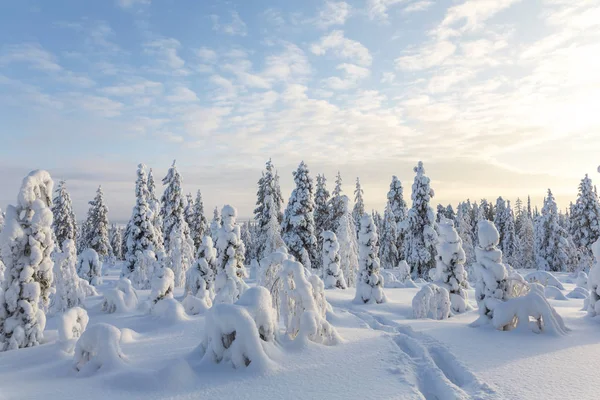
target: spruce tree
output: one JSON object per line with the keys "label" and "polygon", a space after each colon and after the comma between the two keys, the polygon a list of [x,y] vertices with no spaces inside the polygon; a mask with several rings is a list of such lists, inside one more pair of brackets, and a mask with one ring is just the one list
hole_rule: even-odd
{"label": "spruce tree", "polygon": [[379,245],[379,255],[381,262],[381,266],[385,269],[395,268],[398,264],[399,260],[399,254],[396,246],[397,232],[395,218],[391,208],[391,205],[388,201],[384,214],[383,223],[378,245]]}
{"label": "spruce tree", "polygon": [[297,169],[293,174],[296,187],[293,191],[284,214],[284,219],[282,223],[282,238],[289,250],[289,253],[310,270],[313,265],[318,266],[317,257],[317,242],[314,231],[315,227],[314,218],[314,205],[313,183],[307,165],[302,161]]}
{"label": "spruce tree", "polygon": [[65,239],[62,245],[62,253],[56,254],[56,260],[54,264],[54,285],[56,289],[50,309],[54,313],[60,313],[74,307],[82,306],[86,295],[84,289],[80,283],[81,279],[78,277],[76,268],[77,262],[76,246],[73,239]]}
{"label": "spruce tree", "polygon": [[435,267],[435,261],[437,237],[434,211],[430,206],[430,200],[434,196],[434,192],[430,185],[430,180],[425,174],[425,170],[421,161],[418,164],[414,169],[416,176],[412,188],[412,206],[408,213],[406,227],[406,233],[403,250],[404,258],[411,267],[413,278],[429,278],[428,274],[431,269]]}
{"label": "spruce tree", "polygon": [[356,231],[349,204],[348,196],[342,195],[340,200],[342,208],[342,214],[339,222],[337,231],[335,232],[340,246],[340,264],[347,283],[347,287],[352,287],[356,285],[356,280],[358,269],[358,245]]}
{"label": "spruce tree", "polygon": [[354,205],[352,214],[357,230],[357,235],[360,228],[360,221],[362,217],[365,213],[365,210],[363,196],[364,193],[361,187],[359,178],[357,176],[356,180],[356,184],[354,194],[355,196],[354,201]]}
{"label": "spruce tree", "polygon": [[329,204],[330,194],[326,186],[326,177],[323,175],[317,175],[316,180],[315,203],[314,220],[315,218],[315,233],[318,235],[327,230],[328,226],[329,212]]}
{"label": "spruce tree", "polygon": [[445,208],[442,204],[438,204],[437,206],[436,213],[436,223],[438,223],[445,218],[446,218],[446,206]]}
{"label": "spruce tree", "polygon": [[340,247],[335,234],[330,231],[325,231],[321,234],[323,237],[323,245],[322,249],[323,281],[325,288],[333,288],[346,289],[346,282],[340,264],[340,258],[339,251]]}
{"label": "spruce tree", "polygon": [[367,303],[374,304],[385,303],[387,300],[383,290],[383,279],[380,273],[380,261],[378,257],[378,250],[376,245],[377,239],[377,232],[371,216],[367,214],[362,217],[361,224],[361,228],[359,232],[359,258],[358,277],[354,302],[361,304]]}
{"label": "spruce tree", "polygon": [[[90,207],[87,218],[86,225],[86,234],[87,238],[85,242],[88,246],[96,252],[102,261],[106,260],[110,254],[111,250],[108,232],[109,225],[108,216],[108,207],[105,205],[103,192],[100,185],[96,193],[95,199],[89,202]],[[80,249],[80,251],[84,251],[86,249]]]}
{"label": "spruce tree", "polygon": [[152,169],[150,168],[147,176],[146,195],[147,202],[151,212],[152,212],[151,220],[154,228],[154,251],[157,257],[160,259],[164,256],[165,251],[164,246],[163,225],[163,221],[160,213],[161,209],[161,203],[158,199],[156,193],[156,187]]}
{"label": "spruce tree", "polygon": [[329,200],[329,216],[327,225],[327,229],[335,232],[338,228],[340,219],[344,212],[344,205],[342,199],[343,194],[342,185],[342,180],[340,172],[338,171],[335,182],[335,187]]}
{"label": "spruce tree", "polygon": [[453,221],[456,219],[456,215],[454,210],[451,204],[448,204],[446,207],[445,213],[445,217]]}
{"label": "spruce tree", "polygon": [[591,245],[600,238],[600,202],[593,188],[591,179],[586,174],[579,185],[579,190],[577,199],[570,216],[570,231],[576,246],[586,248],[591,256]]}
{"label": "spruce tree", "polygon": [[267,243],[267,235],[273,235],[274,226],[271,224],[272,216],[278,221],[277,225],[281,224],[279,215],[281,207],[281,202],[278,197],[281,197],[277,176],[270,158],[266,164],[265,170],[258,182],[257,198],[256,207],[254,211],[254,217],[257,227],[257,235],[256,242],[257,246],[256,253],[259,260],[270,255],[270,249],[266,249]]}
{"label": "spruce tree", "polygon": [[215,244],[216,244],[218,237],[218,232],[221,227],[221,215],[218,209],[219,208],[215,206],[213,213],[213,218],[210,225],[210,236]]}
{"label": "spruce tree", "polygon": [[66,239],[75,241],[77,238],[77,229],[76,220],[72,205],[71,197],[67,190],[65,181],[61,180],[56,191],[56,195],[54,198],[52,207],[53,219],[53,226],[57,248],[62,249],[62,245]]}
{"label": "spruce tree", "polygon": [[193,211],[193,215],[191,221],[190,228],[191,234],[194,244],[195,249],[199,249],[202,243],[204,237],[208,232],[208,223],[206,218],[204,214],[204,207],[201,192],[199,189],[196,194],[196,198],[194,202]]}
{"label": "spruce tree", "polygon": [[123,260],[122,243],[123,242],[122,229],[114,224],[111,227],[109,234],[112,251],[115,261],[119,261]]}
{"label": "spruce tree", "polygon": [[[53,280],[51,255],[55,246],[52,228],[52,212],[50,208],[52,203],[53,182],[48,171],[36,170],[24,178],[18,197],[17,205],[8,207],[4,226],[0,235],[0,247],[4,264],[6,268],[0,296],[0,351],[36,346],[42,343],[46,318],[43,310],[48,304],[50,289]],[[43,308],[39,309],[40,302]]]}
{"label": "spruce tree", "polygon": [[403,187],[401,181],[395,176],[393,176],[387,196],[387,200],[395,219],[397,232],[396,247],[399,253],[402,253],[404,239],[405,233],[404,224],[406,220],[408,212],[407,204],[403,196]]}
{"label": "spruce tree", "polygon": [[[184,205],[185,203],[184,212],[184,218],[186,222],[190,228],[191,230],[191,226],[194,216],[193,218],[194,212],[194,201],[191,193],[188,193],[185,198],[185,200]],[[190,235],[192,235],[191,232]]]}
{"label": "spruce tree", "polygon": [[514,258],[517,262],[517,268],[535,268],[534,245],[534,229],[533,222],[525,211],[520,219],[519,228],[517,235],[517,242],[516,253]]}
{"label": "spruce tree", "polygon": [[466,260],[465,254],[460,236],[454,227],[453,221],[447,218],[443,218],[438,225],[439,237],[437,248],[436,281],[440,282],[442,286],[446,288],[450,294],[451,307],[453,312],[458,313],[465,312],[468,308],[467,294],[466,291],[469,287],[467,280],[467,274],[464,268],[464,264]]}
{"label": "spruce tree", "polygon": [[464,202],[459,204],[456,216],[456,228],[459,236],[462,242],[462,247],[465,253],[465,261],[468,266],[475,262],[475,252],[473,243],[473,239],[471,217],[471,211],[468,202]]}

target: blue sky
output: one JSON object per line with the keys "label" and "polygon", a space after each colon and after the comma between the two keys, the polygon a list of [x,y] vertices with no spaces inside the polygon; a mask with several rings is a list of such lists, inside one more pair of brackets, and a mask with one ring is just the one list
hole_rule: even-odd
{"label": "blue sky", "polygon": [[143,162],[153,167],[159,179],[176,157],[187,192],[202,188],[208,208],[230,202],[245,216],[252,211],[256,182],[266,159],[271,156],[281,175],[285,197],[292,188],[291,170],[304,158],[314,175],[323,171],[331,180],[340,169],[350,193],[357,175],[363,182],[368,207],[382,208],[392,173],[399,176],[408,190],[412,182],[412,165],[423,159],[437,193],[435,201],[454,203],[465,198],[531,196],[539,201],[549,186],[563,203],[575,195],[577,182],[587,171],[593,175],[600,151],[600,73],[600,6],[597,1],[507,0],[428,1],[424,0],[290,1],[172,1],[149,0],[85,1],[32,1],[4,2],[0,21],[0,206],[13,201],[21,179],[32,168],[47,168],[56,179],[66,179],[81,218],[98,184],[103,184],[113,219],[127,219],[132,203],[136,164]]}

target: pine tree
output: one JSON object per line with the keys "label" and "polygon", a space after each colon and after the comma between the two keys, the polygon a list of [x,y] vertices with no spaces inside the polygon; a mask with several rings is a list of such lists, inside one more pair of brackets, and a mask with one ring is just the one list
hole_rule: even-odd
{"label": "pine tree", "polygon": [[314,210],[313,183],[307,165],[302,161],[297,169],[293,174],[296,187],[293,191],[284,214],[284,219],[282,223],[282,239],[287,246],[290,254],[294,257],[310,271],[313,265],[318,266],[317,257],[317,242],[314,231],[315,227],[314,218]]}
{"label": "pine tree", "polygon": [[446,207],[445,213],[445,217],[453,221],[456,219],[456,215],[453,208],[451,204],[448,204]]}
{"label": "pine tree", "polygon": [[315,209],[314,213],[315,225],[315,233],[319,235],[328,229],[329,209],[329,204],[330,194],[326,186],[326,177],[323,175],[317,175],[316,181],[315,202]]}
{"label": "pine tree", "polygon": [[352,287],[356,285],[356,281],[358,269],[358,245],[355,225],[351,214],[348,196],[342,195],[340,200],[342,209],[342,213],[338,225],[337,231],[335,232],[340,246],[340,264],[347,283],[346,287]]}
{"label": "pine tree", "polygon": [[252,239],[250,231],[249,222],[245,222],[241,224],[240,235],[241,240],[244,244],[245,248],[245,261],[246,259],[248,261],[252,259],[251,250],[252,252]]}
{"label": "pine tree", "polygon": [[271,222],[273,215],[277,222],[278,227],[280,223],[280,216],[281,202],[278,198],[281,196],[277,176],[270,158],[266,164],[265,170],[258,182],[258,186],[256,207],[254,211],[254,216],[257,226],[258,236],[256,240],[257,247],[256,252],[259,260],[269,255],[270,248],[266,250],[267,242],[267,235],[280,234],[273,232],[274,226]]}
{"label": "pine tree", "polygon": [[214,291],[214,283],[217,269],[216,266],[216,250],[213,246],[212,239],[208,236],[204,236],[203,240],[199,248],[196,261],[195,261],[193,266],[188,270],[186,279],[185,292],[197,297],[202,298],[203,296],[198,294],[203,291],[207,291],[211,299],[212,299]]}
{"label": "pine tree", "polygon": [[82,306],[85,298],[86,294],[80,283],[80,278],[78,277],[76,269],[77,261],[76,247],[73,239],[65,239],[62,245],[62,253],[56,254],[56,261],[54,264],[54,285],[56,289],[51,306],[52,312],[57,313],[63,312],[74,307]]}
{"label": "pine tree", "polygon": [[276,211],[279,224],[281,224],[283,220],[283,205],[284,201],[280,186],[279,180],[279,176],[277,171],[275,171],[274,184],[274,206]]}
{"label": "pine tree", "polygon": [[531,205],[531,200],[529,195],[528,194],[527,205],[527,214],[529,218],[529,219],[533,220],[533,217]]}
{"label": "pine tree", "polygon": [[375,226],[371,216],[368,213],[361,218],[361,228],[359,232],[359,274],[357,284],[355,299],[355,303],[385,303],[387,300],[383,290],[383,280],[380,274],[380,261],[377,255],[378,251],[376,246],[377,238],[377,234]]}
{"label": "pine tree", "polygon": [[462,243],[462,247],[465,253],[465,261],[468,266],[475,262],[475,251],[473,243],[471,216],[471,211],[467,202],[459,203],[456,219],[456,228]]}
{"label": "pine tree", "polygon": [[184,218],[189,227],[190,227],[194,217],[194,201],[191,193],[188,193],[185,198],[184,214]]}
{"label": "pine tree", "polygon": [[110,241],[113,255],[116,261],[123,260],[122,243],[123,242],[122,229],[114,224],[113,224],[110,231]]}
{"label": "pine tree", "polygon": [[335,187],[329,200],[329,216],[327,226],[328,230],[336,232],[339,225],[340,218],[344,212],[344,206],[342,202],[343,191],[342,188],[342,180],[340,172],[338,170],[335,183]]}
{"label": "pine tree", "polygon": [[213,218],[210,225],[210,235],[213,240],[214,244],[215,243],[217,242],[219,229],[220,229],[222,224],[221,221],[221,215],[218,209],[218,207],[215,207],[213,213]]}
{"label": "pine tree", "polygon": [[517,240],[515,228],[515,219],[513,211],[511,206],[510,201],[507,201],[507,205],[504,211],[504,233],[501,245],[501,248],[506,259],[510,264],[516,265],[517,260],[515,258],[517,246]]}
{"label": "pine tree", "polygon": [[182,179],[175,165],[175,160],[162,182],[166,186],[161,200],[162,206],[161,211],[161,215],[163,222],[163,231],[167,261],[165,265],[173,270],[174,276],[175,287],[182,287],[185,283],[185,274],[193,262],[194,258],[194,249],[193,240],[191,239],[190,230],[185,217],[185,206],[182,191]]}
{"label": "pine tree", "polygon": [[[86,223],[86,238],[85,243],[96,252],[102,261],[106,260],[110,254],[111,250],[108,234],[109,221],[108,220],[108,207],[105,205],[103,192],[100,185],[96,193],[95,199],[89,202],[90,208],[88,212]],[[81,249],[79,250],[83,251],[86,249]]]}
{"label": "pine tree", "polygon": [[362,217],[365,213],[365,210],[363,196],[364,193],[361,187],[359,178],[357,176],[356,180],[356,184],[354,194],[355,195],[353,213],[352,212],[353,217],[357,230],[357,235],[360,228],[360,221]]}
{"label": "pine tree", "polygon": [[157,235],[154,224],[154,215],[149,203],[148,179],[146,173],[146,167],[143,163],[138,165],[135,193],[136,197],[136,203],[132,210],[132,214],[125,233],[126,250],[125,257],[125,267],[123,271],[123,275],[131,280],[133,286],[137,289],[149,289],[154,271],[148,269],[151,265],[147,263],[148,256],[154,255],[156,261],[155,250],[156,252],[155,244],[157,241]]}
{"label": "pine tree", "polygon": [[575,205],[573,206],[570,218],[570,231],[576,246],[586,248],[591,255],[591,245],[600,238],[600,202],[593,188],[591,179],[586,175],[580,182],[578,196]]}
{"label": "pine tree", "polygon": [[[280,233],[281,228],[278,220],[278,216],[276,212],[270,213],[270,218],[267,224],[263,229],[262,234],[262,246],[263,254],[267,257],[276,251],[281,247],[285,245]],[[266,200],[267,207],[272,208],[273,206],[271,197],[268,197]]]}
{"label": "pine tree", "polygon": [[404,223],[405,223],[408,213],[407,205],[403,196],[403,187],[401,181],[394,175],[390,184],[390,188],[387,195],[388,203],[395,218],[397,234],[396,243],[396,247],[399,253],[402,253],[405,231]]}
{"label": "pine tree", "polygon": [[192,238],[194,242],[195,249],[199,249],[204,237],[207,233],[208,229],[208,223],[206,218],[204,214],[204,207],[201,192],[202,191],[198,190],[196,196],[193,208],[193,215],[191,219],[191,223],[189,224]]}
{"label": "pine tree", "polygon": [[[502,251],[504,256],[507,261],[508,259],[508,249],[504,247],[506,242],[507,230],[507,226],[509,223],[509,217],[508,208],[503,198],[499,197],[496,202],[496,211],[495,216],[494,223],[499,234],[499,246]],[[512,245],[512,243],[508,243],[506,244]]]}
{"label": "pine tree", "polygon": [[445,208],[442,204],[438,204],[437,206],[436,213],[436,223],[438,223],[445,218],[446,218],[446,206]]}
{"label": "pine tree", "polygon": [[567,232],[558,225],[558,215],[557,206],[552,193],[549,188],[547,196],[544,200],[544,204],[541,215],[536,221],[534,230],[535,242],[535,256],[538,269],[553,271],[564,271],[568,270],[574,261],[569,255],[573,253]]}
{"label": "pine tree", "polygon": [[412,269],[412,274],[414,278],[428,278],[428,274],[431,269],[435,267],[435,262],[437,235],[435,231],[436,224],[433,210],[429,204],[431,199],[434,195],[434,191],[430,186],[430,180],[425,174],[425,170],[421,161],[418,164],[414,169],[416,176],[412,188],[412,206],[408,213],[406,227],[406,233],[403,250],[405,259]]}
{"label": "pine tree", "polygon": [[52,207],[53,219],[53,228],[57,245],[57,249],[61,247],[65,240],[71,240],[75,241],[77,238],[77,228],[75,215],[73,211],[71,198],[67,190],[65,181],[60,181],[54,198]]}
{"label": "pine tree", "polygon": [[523,204],[520,198],[516,198],[518,199],[515,202],[514,212],[515,218],[515,232],[519,232],[520,228],[521,221],[526,211],[523,207]]}
{"label": "pine tree", "polygon": [[219,237],[217,241],[217,251],[218,255],[217,266],[217,272],[215,284],[216,295],[215,300],[216,304],[222,303],[231,304],[235,303],[248,288],[247,284],[243,280],[247,275],[244,265],[244,256],[245,250],[243,242],[240,239],[240,227],[236,223],[237,211],[231,206],[227,205],[222,208],[222,226],[219,230]]}
{"label": "pine tree", "polygon": [[151,219],[154,230],[154,251],[159,260],[163,258],[165,251],[164,246],[163,225],[163,221],[160,213],[161,209],[161,204],[156,195],[156,187],[151,167],[148,172],[146,189],[147,193],[146,198],[149,208],[152,213]]}
{"label": "pine tree", "polygon": [[53,182],[48,172],[37,169],[24,178],[18,197],[17,206],[8,206],[4,227],[0,236],[0,247],[6,268],[0,299],[0,351],[36,346],[42,342],[46,319],[43,309],[39,309],[40,302],[44,308],[48,305],[50,290],[53,280],[51,255],[55,247],[52,229],[52,213],[50,209],[52,202]]}
{"label": "pine tree", "polygon": [[335,234],[330,231],[325,231],[321,234],[323,238],[322,256],[323,274],[323,281],[326,288],[333,288],[346,289],[346,282],[340,264],[340,258],[339,251],[340,247]]}
{"label": "pine tree", "polygon": [[379,255],[381,262],[381,266],[385,269],[395,268],[400,260],[398,250],[396,246],[397,233],[395,217],[392,211],[390,203],[388,201],[384,214],[383,224],[380,238],[379,239]]}
{"label": "pine tree", "polygon": [[523,213],[520,219],[520,227],[517,233],[517,244],[516,253],[514,258],[517,262],[517,267],[522,268],[535,268],[534,245],[534,229],[533,222],[527,213]]}

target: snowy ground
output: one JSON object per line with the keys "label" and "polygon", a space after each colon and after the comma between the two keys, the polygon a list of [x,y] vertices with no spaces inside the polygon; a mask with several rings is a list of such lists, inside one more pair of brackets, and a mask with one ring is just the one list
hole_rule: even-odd
{"label": "snowy ground", "polygon": [[[90,318],[90,326],[101,321],[132,330],[123,340],[122,349],[127,358],[126,365],[115,370],[81,378],[72,367],[72,356],[63,352],[57,342],[57,318],[49,317],[45,335],[47,343],[39,347],[0,353],[0,399],[165,399],[277,399],[286,398],[451,399],[468,398],[491,399],[595,399],[600,390],[600,320],[587,318],[582,310],[583,300],[551,301],[572,331],[565,337],[542,334],[494,331],[491,327],[472,328],[467,325],[478,317],[475,311],[445,321],[411,320],[411,302],[418,289],[385,289],[389,302],[381,305],[359,306],[352,304],[354,290],[328,290],[327,296],[335,312],[328,318],[344,339],[344,343],[329,347],[313,344],[303,347],[286,344],[279,347],[272,368],[260,373],[233,369],[228,366],[196,367],[191,353],[200,342],[204,323],[203,316],[166,320],[138,312],[129,314],[105,314],[100,311],[101,296],[88,299],[86,304]],[[101,292],[113,286],[119,273],[114,268],[100,288]],[[567,275],[559,275],[567,294],[574,286]],[[140,290],[139,297],[144,299],[148,293]]]}

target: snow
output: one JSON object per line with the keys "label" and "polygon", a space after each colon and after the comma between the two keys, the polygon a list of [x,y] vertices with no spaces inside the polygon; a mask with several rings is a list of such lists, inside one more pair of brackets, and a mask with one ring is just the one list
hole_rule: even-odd
{"label": "snow", "polygon": [[104,299],[102,303],[102,311],[109,313],[121,313],[133,311],[138,307],[138,297],[136,292],[133,288],[130,280],[126,278],[121,278],[117,283],[116,288],[107,290],[104,295]]}
{"label": "snow", "polygon": [[413,314],[415,318],[429,318],[439,320],[445,319],[450,317],[450,308],[451,303],[449,293],[447,289],[433,284],[427,284],[421,288],[412,301]]}
{"label": "snow", "polygon": [[108,324],[100,323],[92,326],[84,332],[77,342],[75,347],[73,359],[73,368],[84,376],[89,376],[99,371],[103,373],[108,372],[120,368],[124,365],[124,356],[120,348],[121,332],[118,328]]}
{"label": "snow", "polygon": [[552,273],[545,271],[535,271],[525,276],[525,281],[532,283],[539,283],[545,286],[552,286],[556,287],[561,290],[564,290],[564,286],[558,281]]}
{"label": "snow", "polygon": [[85,331],[89,321],[87,311],[80,307],[73,307],[63,313],[60,317],[60,322],[58,326],[58,338],[59,342],[67,343],[72,340],[80,337]]}
{"label": "snow", "polygon": [[92,285],[98,285],[102,283],[102,265],[100,261],[98,253],[93,249],[89,248],[82,251],[78,257],[77,266],[77,273],[81,279],[85,280]]}

